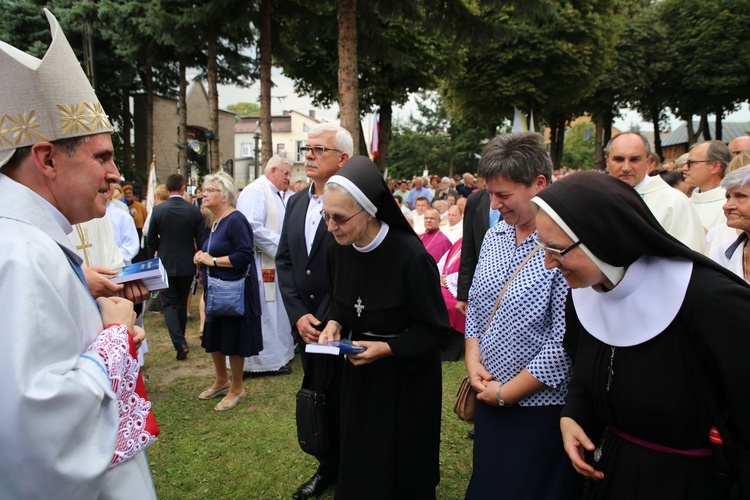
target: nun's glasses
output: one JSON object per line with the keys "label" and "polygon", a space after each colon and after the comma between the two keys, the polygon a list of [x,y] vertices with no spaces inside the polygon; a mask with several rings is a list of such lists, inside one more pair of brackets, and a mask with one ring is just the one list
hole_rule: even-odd
{"label": "nun's glasses", "polygon": [[549,254],[557,257],[562,258],[569,252],[574,249],[583,242],[580,240],[572,244],[564,249],[559,249],[551,247],[545,242],[539,239],[539,237],[535,237],[534,242],[543,249]]}
{"label": "nun's glasses", "polygon": [[360,213],[364,211],[363,208],[354,214],[348,217],[344,217],[340,215],[336,214],[337,215],[331,215],[326,212],[322,210],[320,212],[324,219],[327,225],[331,220],[338,226],[344,226],[347,222]]}

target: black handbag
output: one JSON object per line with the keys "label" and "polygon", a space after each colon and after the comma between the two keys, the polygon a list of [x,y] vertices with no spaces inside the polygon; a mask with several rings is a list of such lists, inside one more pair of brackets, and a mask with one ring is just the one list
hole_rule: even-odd
{"label": "black handbag", "polygon": [[325,455],[331,452],[332,437],[331,432],[332,418],[330,405],[326,405],[326,396],[324,392],[303,388],[298,391],[296,397],[296,417],[298,441],[301,449],[308,454],[316,456]]}

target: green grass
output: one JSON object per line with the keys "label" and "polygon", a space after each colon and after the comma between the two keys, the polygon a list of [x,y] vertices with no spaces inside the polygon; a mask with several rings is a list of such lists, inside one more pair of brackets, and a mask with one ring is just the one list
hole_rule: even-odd
{"label": "green grass", "polygon": [[[159,499],[289,499],[297,487],[312,475],[317,465],[315,459],[301,451],[297,443],[294,410],[295,395],[301,384],[302,370],[298,356],[293,360],[293,375],[244,380],[248,398],[229,412],[215,412],[212,407],[220,400],[202,401],[197,399],[197,394],[213,382],[213,367],[210,357],[199,345],[197,319],[189,321],[187,336],[191,351],[186,361],[177,361],[161,314],[148,312],[145,320],[150,351],[146,356],[146,365],[143,370],[146,384],[161,431],[158,441],[147,450]],[[463,499],[471,472],[471,441],[465,436],[470,426],[457,420],[452,411],[455,392],[465,373],[464,363],[443,363],[443,417],[440,460],[441,480],[436,496],[441,499]],[[330,490],[321,499],[332,499],[334,491]],[[193,304],[193,317],[197,318],[197,310]]]}

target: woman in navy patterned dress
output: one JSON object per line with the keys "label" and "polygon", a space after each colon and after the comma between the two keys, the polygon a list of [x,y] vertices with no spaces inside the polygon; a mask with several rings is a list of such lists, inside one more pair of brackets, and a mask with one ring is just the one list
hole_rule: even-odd
{"label": "woman in navy patterned dress", "polygon": [[[535,219],[530,200],[550,183],[553,169],[541,135],[533,133],[499,135],[484,150],[478,169],[491,197],[491,208],[500,210],[503,220],[489,229],[484,238],[470,292],[466,328],[466,366],[473,388],[478,392],[475,425],[473,472],[466,496],[470,499],[561,499],[575,497],[581,483],[566,460],[559,434],[559,418],[571,372],[571,364],[562,346],[565,329],[564,309],[568,289],[561,272],[544,268],[544,252],[537,247]],[[507,287],[496,309],[496,301],[507,283]]]}

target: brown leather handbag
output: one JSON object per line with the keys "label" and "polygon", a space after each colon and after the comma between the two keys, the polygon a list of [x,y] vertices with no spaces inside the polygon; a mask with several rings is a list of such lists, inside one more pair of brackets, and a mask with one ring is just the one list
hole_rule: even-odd
{"label": "brown leather handbag", "polygon": [[462,381],[459,387],[456,395],[456,399],[453,410],[460,420],[473,424],[477,397],[477,392],[472,387],[468,377],[465,377]]}

